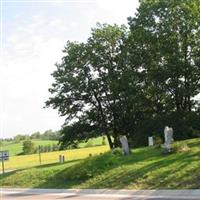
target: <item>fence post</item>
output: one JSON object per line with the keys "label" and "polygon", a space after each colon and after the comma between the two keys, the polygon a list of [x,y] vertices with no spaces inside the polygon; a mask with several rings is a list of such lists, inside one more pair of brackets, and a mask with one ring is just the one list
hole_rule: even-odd
{"label": "fence post", "polygon": [[40,148],[41,148],[39,144],[39,152],[38,150],[39,156],[39,162],[41,166],[41,157]]}

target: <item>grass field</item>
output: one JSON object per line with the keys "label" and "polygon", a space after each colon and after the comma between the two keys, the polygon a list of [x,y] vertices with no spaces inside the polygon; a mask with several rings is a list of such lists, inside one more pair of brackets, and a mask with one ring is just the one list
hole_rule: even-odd
{"label": "grass field", "polygon": [[[189,148],[187,151],[180,152],[167,155],[163,155],[161,149],[152,147],[133,149],[131,154],[128,156],[123,156],[119,154],[115,155],[109,152],[102,155],[94,156],[81,160],[77,160],[69,161],[64,164],[54,164],[36,167],[33,167],[26,169],[8,173],[0,176],[0,181],[1,187],[20,187],[43,188],[104,188],[127,189],[200,189],[200,139],[193,139],[180,142],[181,145],[186,143]],[[85,149],[81,149],[81,151],[76,153],[77,155]]]}
{"label": "grass field", "polygon": [[[23,141],[16,143],[12,141],[6,142],[8,141],[3,141],[3,142],[0,146],[0,150],[7,150],[9,151],[9,155],[12,156],[18,155],[22,153],[23,151],[22,152]],[[96,146],[102,146],[102,137],[98,137],[93,139],[88,140],[88,142],[82,142],[78,144],[79,149],[80,148]],[[37,148],[39,145],[43,145],[43,146],[47,145],[58,144],[58,141],[48,140],[39,140],[33,139],[35,140],[31,140],[35,145]],[[107,141],[106,139],[106,143],[108,143]]]}
{"label": "grass field", "polygon": [[[108,149],[109,149],[107,145],[103,146],[102,146],[87,148],[77,149],[61,151],[51,152],[45,153],[41,153],[41,157],[42,165],[44,164],[57,163],[59,158],[59,154],[60,156],[61,154],[65,156],[65,160],[69,161],[72,160],[82,159],[88,157],[90,153],[91,154],[94,155],[102,153],[108,151]],[[6,161],[5,163],[5,167],[7,170],[14,169],[26,168],[27,167],[36,166],[40,164],[39,161],[39,155],[37,154],[32,154],[32,155],[12,156],[10,157],[9,161]],[[1,170],[1,166],[0,168]]]}
{"label": "grass field", "polygon": [[[8,142],[4,141],[2,145],[1,143],[0,149],[3,150],[7,150],[9,151],[9,155],[12,156],[17,155],[21,153],[22,153],[22,151],[23,141],[17,143],[13,142]],[[58,142],[59,141],[47,140],[32,140],[36,147],[40,145],[44,145],[42,146],[48,145],[57,144]]]}

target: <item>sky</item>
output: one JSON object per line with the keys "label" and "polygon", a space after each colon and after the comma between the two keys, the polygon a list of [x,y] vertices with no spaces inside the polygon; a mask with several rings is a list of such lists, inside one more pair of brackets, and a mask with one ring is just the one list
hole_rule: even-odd
{"label": "sky", "polygon": [[55,63],[59,63],[63,55],[62,51],[67,41],[86,41],[92,27],[95,27],[97,22],[113,24],[126,24],[128,16],[134,16],[136,10],[139,5],[138,0],[0,0],[1,4],[0,23],[1,21],[1,39],[0,43],[1,47],[0,72],[0,138],[7,138],[12,137],[18,134],[31,134],[38,131],[43,132],[50,129],[55,130],[59,130],[64,122],[64,118],[59,116],[57,111],[50,108],[44,109],[45,102],[50,96],[48,90],[53,82],[51,74],[55,69]]}

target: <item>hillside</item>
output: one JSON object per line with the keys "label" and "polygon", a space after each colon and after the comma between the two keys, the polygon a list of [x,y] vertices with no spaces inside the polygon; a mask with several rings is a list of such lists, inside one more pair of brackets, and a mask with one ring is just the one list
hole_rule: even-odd
{"label": "hillside", "polygon": [[121,188],[128,189],[162,189],[166,188],[177,189],[189,189],[200,188],[200,161],[199,157],[200,153],[200,138],[179,142],[177,146],[185,144],[190,148],[186,151],[175,153],[168,155],[163,155],[161,149],[152,147],[133,149],[131,155],[127,156],[123,156],[119,154],[113,154],[109,152],[96,156],[91,157],[84,160],[69,161],[62,165],[60,164],[55,164],[38,167],[35,167],[8,173],[0,176],[0,183],[2,187],[20,187],[43,188],[113,188],[117,189]]}

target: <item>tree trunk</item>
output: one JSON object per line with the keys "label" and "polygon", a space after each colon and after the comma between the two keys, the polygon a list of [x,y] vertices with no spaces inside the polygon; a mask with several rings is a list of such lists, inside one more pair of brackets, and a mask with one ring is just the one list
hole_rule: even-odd
{"label": "tree trunk", "polygon": [[106,134],[108,141],[110,149],[113,149],[114,147],[113,143],[111,139],[111,137],[107,132]]}
{"label": "tree trunk", "polygon": [[113,135],[114,139],[114,145],[115,149],[116,147],[120,147],[121,145],[120,141],[119,140],[118,134],[114,133],[114,137]]}

